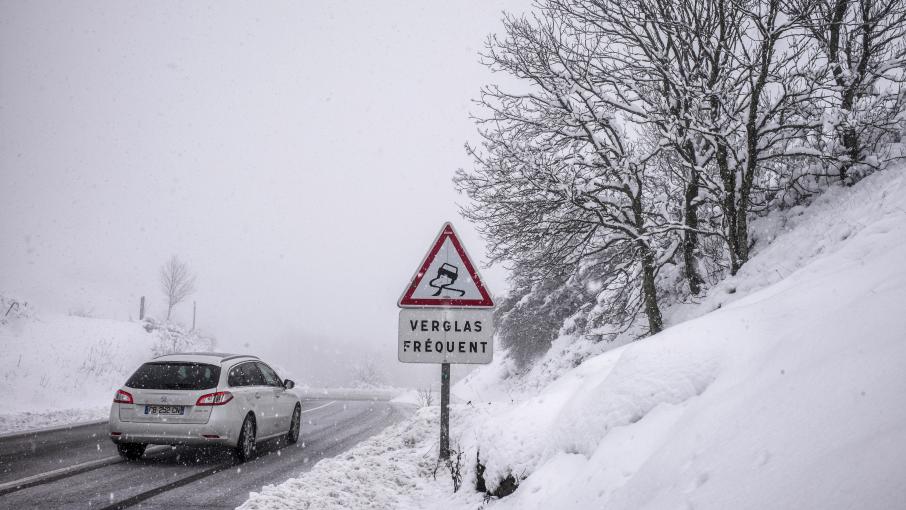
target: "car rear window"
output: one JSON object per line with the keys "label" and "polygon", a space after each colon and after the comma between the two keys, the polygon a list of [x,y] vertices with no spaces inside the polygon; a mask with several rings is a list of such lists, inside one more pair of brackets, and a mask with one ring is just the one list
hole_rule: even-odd
{"label": "car rear window", "polygon": [[214,388],[218,385],[221,367],[213,365],[187,362],[152,362],[143,364],[126,382],[126,386],[138,389],[193,390],[200,390]]}

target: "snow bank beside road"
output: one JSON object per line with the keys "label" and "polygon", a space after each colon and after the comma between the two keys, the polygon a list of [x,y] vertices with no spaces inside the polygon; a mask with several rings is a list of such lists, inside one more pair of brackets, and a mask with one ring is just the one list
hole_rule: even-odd
{"label": "snow bank beside road", "polygon": [[406,494],[415,493],[427,487],[435,465],[436,453],[427,437],[436,429],[438,421],[438,408],[422,408],[409,420],[393,426],[365,441],[351,450],[336,457],[320,460],[309,473],[281,484],[265,486],[260,493],[251,493],[249,500],[238,508],[245,510],[297,510],[301,509],[326,510],[376,508],[397,509],[411,507],[406,502]]}
{"label": "snow bank beside road", "polygon": [[77,316],[41,314],[32,311],[29,315],[12,318],[0,325],[0,433],[95,420],[106,419],[114,392],[137,367],[155,354],[171,347],[207,350],[212,347],[212,340],[182,333],[175,327],[147,330],[144,322],[128,322]]}
{"label": "snow bank beside road", "polygon": [[[720,284],[700,305],[672,311],[674,316],[700,316],[650,338],[595,357],[547,387],[539,397],[521,399],[508,410],[465,421],[466,433],[507,426],[528,440],[511,439],[482,457],[497,474],[509,472],[526,477],[515,494],[489,506],[514,509],[571,508],[896,508],[906,497],[901,481],[906,475],[906,409],[900,403],[906,390],[902,367],[906,365],[906,314],[906,175],[892,171],[872,176],[850,190],[836,189],[807,209],[788,211],[784,220],[770,219],[783,226],[769,247],[765,238],[757,256],[736,276]],[[528,434],[513,416],[544,415],[549,411],[558,415],[542,434]],[[572,404],[552,405],[554,390],[587,371],[590,363],[598,366],[567,397]],[[517,462],[532,452],[534,463]],[[618,368],[629,357],[626,371]]]}

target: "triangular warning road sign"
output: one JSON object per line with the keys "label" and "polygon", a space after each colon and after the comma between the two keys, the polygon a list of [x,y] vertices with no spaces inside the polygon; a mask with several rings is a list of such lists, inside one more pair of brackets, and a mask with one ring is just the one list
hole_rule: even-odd
{"label": "triangular warning road sign", "polygon": [[453,228],[451,223],[447,222],[442,228],[438,236],[397,304],[401,307],[463,307],[486,308],[494,307],[493,301]]}

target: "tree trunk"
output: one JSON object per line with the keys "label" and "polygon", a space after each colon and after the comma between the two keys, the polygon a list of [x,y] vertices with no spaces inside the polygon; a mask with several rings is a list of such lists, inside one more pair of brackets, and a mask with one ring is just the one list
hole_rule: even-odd
{"label": "tree trunk", "polygon": [[748,199],[741,198],[737,212],[735,240],[737,255],[738,267],[740,267],[749,259],[748,238],[747,211],[748,207]]}
{"label": "tree trunk", "polygon": [[725,237],[727,241],[730,258],[730,274],[735,276],[740,266],[738,255],[739,251],[737,240],[737,217],[736,188],[737,182],[735,169],[730,169],[726,146],[722,142],[717,144],[715,157],[724,188],[722,204],[723,214],[725,222]]}
{"label": "tree trunk", "polygon": [[[747,215],[750,202],[751,191],[753,187],[755,175],[758,167],[757,159],[760,134],[754,120],[757,105],[753,103],[750,109],[750,118],[746,125],[747,147],[747,154],[746,163],[739,188],[736,209],[736,222],[735,241],[738,267],[740,267],[747,262],[749,257],[748,242],[748,232]],[[760,97],[764,79],[760,79],[754,90],[753,97]]]}
{"label": "tree trunk", "polygon": [[630,192],[627,185],[626,191],[632,202],[632,207],[635,223],[635,227],[639,235],[635,242],[638,248],[642,270],[642,291],[645,311],[649,324],[649,334],[653,335],[663,330],[663,322],[657,299],[657,291],[655,283],[656,266],[655,256],[647,242],[644,238],[645,234],[645,224],[643,216],[643,208],[641,190],[640,185],[636,194]]}
{"label": "tree trunk", "polygon": [[[840,45],[841,31],[843,27],[843,21],[850,4],[850,0],[836,0],[834,7],[830,14],[829,33],[827,50],[833,76],[836,84],[842,90],[841,109],[851,115],[854,102],[854,85],[847,77],[841,64]],[[849,170],[859,159],[860,154],[858,137],[855,130],[847,121],[839,132],[840,140],[844,148],[849,160],[841,162],[838,171],[841,182],[846,184]]]}
{"label": "tree trunk", "polygon": [[861,152],[860,141],[855,128],[850,122],[855,99],[855,90],[853,85],[850,85],[848,89],[844,91],[841,103],[841,109],[847,113],[847,120],[841,128],[839,133],[841,142],[848,160],[841,161],[839,169],[839,177],[842,184],[848,184],[849,171],[852,166],[861,161]]}
{"label": "tree trunk", "polygon": [[738,268],[746,263],[749,259],[747,214],[750,201],[750,196],[758,166],[759,144],[761,140],[758,117],[761,100],[771,74],[771,62],[774,58],[776,44],[779,38],[778,32],[774,31],[779,9],[779,1],[771,0],[768,4],[770,9],[765,18],[767,25],[762,28],[763,39],[758,49],[758,61],[753,68],[750,78],[754,77],[748,99],[748,118],[745,125],[746,141],[746,159],[741,182],[738,189],[738,197],[736,207],[736,229],[734,233]]}
{"label": "tree trunk", "polygon": [[754,177],[755,168],[753,163],[747,166],[739,191],[738,198],[735,209],[735,231],[731,233],[733,234],[737,265],[737,270],[748,261],[749,256],[747,215],[750,199],[750,195]]}
{"label": "tree trunk", "polygon": [[663,321],[657,300],[657,292],[655,284],[655,275],[654,256],[646,246],[643,247],[642,268],[642,274],[643,280],[642,284],[645,309],[649,325],[649,334],[656,334],[663,330]]}
{"label": "tree trunk", "polygon": [[855,129],[850,125],[843,126],[841,139],[845,152],[848,157],[848,161],[841,162],[839,170],[839,177],[842,183],[849,185],[848,177],[849,169],[855,164],[861,160],[860,143]]}
{"label": "tree trunk", "polygon": [[[723,187],[723,194],[721,204],[725,224],[724,236],[728,245],[728,249],[730,260],[730,274],[735,275],[739,269],[738,250],[736,239],[736,189],[737,183],[736,168],[730,168],[729,157],[729,152],[726,140],[719,138],[715,140],[715,160]],[[717,14],[719,22],[717,45],[709,62],[710,72],[708,83],[709,90],[713,90],[721,81],[722,74],[728,64],[724,56],[724,45],[733,31],[731,27],[735,24],[728,18],[726,1],[718,1],[717,6]],[[721,115],[721,101],[717,93],[709,96],[712,123],[715,128],[724,124]]]}
{"label": "tree trunk", "polygon": [[696,295],[700,294],[703,281],[697,269],[697,252],[699,240],[697,231],[699,227],[697,212],[698,206],[697,200],[700,188],[700,178],[697,170],[692,169],[689,182],[686,186],[684,208],[685,229],[683,244],[684,268],[685,275],[691,294]]}

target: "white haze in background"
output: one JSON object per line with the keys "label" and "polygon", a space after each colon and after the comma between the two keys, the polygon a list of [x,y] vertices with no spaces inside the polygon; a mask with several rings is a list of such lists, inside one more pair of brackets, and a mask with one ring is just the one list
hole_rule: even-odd
{"label": "white haze in background", "polygon": [[[151,315],[167,315],[157,278],[160,265],[174,253],[196,270],[198,292],[174,311],[177,321],[191,323],[191,299],[198,301],[198,326],[216,335],[224,350],[261,353],[313,384],[339,384],[350,375],[345,364],[373,358],[397,385],[436,380],[437,366],[402,365],[396,362],[397,299],[444,220],[452,220],[477,263],[483,267],[484,245],[471,226],[458,217],[451,177],[456,168],[470,164],[461,144],[475,135],[468,113],[481,85],[494,79],[476,56],[487,34],[498,29],[501,9],[522,9],[528,2],[415,3],[411,2],[276,2],[270,3],[2,2],[0,11],[0,292],[30,300],[47,312],[88,311],[102,318],[137,319],[139,296],[148,296]],[[484,278],[498,297],[505,289],[503,268],[483,269]]]}

